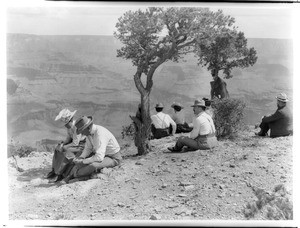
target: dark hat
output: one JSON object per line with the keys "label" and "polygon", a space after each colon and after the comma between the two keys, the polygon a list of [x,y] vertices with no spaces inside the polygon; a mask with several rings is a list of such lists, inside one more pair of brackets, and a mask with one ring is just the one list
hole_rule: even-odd
{"label": "dark hat", "polygon": [[155,108],[164,108],[163,104],[161,103],[157,103],[159,104],[156,104]]}
{"label": "dark hat", "polygon": [[198,100],[198,99],[194,101],[194,105],[190,106],[193,107],[200,106],[203,107],[207,107],[205,105],[205,101],[203,100]]}
{"label": "dark hat", "polygon": [[185,108],[179,103],[175,102],[171,105],[172,108],[176,107],[180,107],[181,109]]}
{"label": "dark hat", "polygon": [[93,123],[93,117],[91,116],[82,116],[82,117],[76,120],[75,125],[75,126],[77,129],[76,133],[79,134],[85,129]]}

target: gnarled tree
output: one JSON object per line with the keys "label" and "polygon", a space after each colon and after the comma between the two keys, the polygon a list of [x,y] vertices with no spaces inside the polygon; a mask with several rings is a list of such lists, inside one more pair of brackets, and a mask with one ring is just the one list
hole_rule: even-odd
{"label": "gnarled tree", "polygon": [[153,84],[153,76],[156,70],[160,65],[169,60],[176,62],[186,54],[197,51],[196,46],[207,40],[214,40],[214,38],[233,29],[234,18],[223,15],[222,11],[213,12],[206,8],[180,7],[182,8],[166,8],[150,7],[145,10],[128,11],[121,17],[116,25],[117,30],[113,35],[125,45],[121,49],[117,50],[117,56],[126,59],[130,59],[136,68],[136,72],[134,75],[134,82],[141,96],[141,119],[137,121],[135,117],[138,133],[136,142],[138,150],[138,155],[146,154],[149,150],[149,141],[151,121],[150,116],[150,100],[149,98]]}

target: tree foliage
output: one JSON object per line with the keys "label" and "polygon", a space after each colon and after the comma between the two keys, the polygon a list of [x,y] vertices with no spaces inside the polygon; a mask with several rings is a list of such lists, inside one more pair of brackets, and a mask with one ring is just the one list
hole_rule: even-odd
{"label": "tree foliage", "polygon": [[[136,87],[141,95],[141,121],[136,123],[141,140],[138,140],[138,148],[139,154],[143,154],[147,153],[147,146],[150,133],[150,126],[151,122],[150,115],[150,102],[149,98],[153,84],[153,76],[157,67],[169,60],[176,62],[183,58],[185,54],[193,52],[197,53],[200,44],[209,42],[235,29],[233,25],[235,21],[233,17],[229,16],[225,16],[221,10],[214,12],[206,8],[187,7],[173,8],[150,7],[145,10],[129,11],[119,18],[116,27],[117,31],[113,35],[122,42],[124,46],[117,50],[117,56],[126,59],[131,60],[134,67],[136,67],[136,72],[133,77]],[[145,80],[141,80],[144,75]]]}
{"label": "tree foliage", "polygon": [[239,67],[240,68],[245,68],[251,66],[255,64],[257,60],[256,51],[253,47],[251,48],[247,48],[247,40],[245,37],[243,32],[237,32],[236,30],[232,30],[222,34],[211,41],[201,43],[198,47],[199,64],[203,66],[207,66],[207,69],[211,71],[212,73],[218,75],[219,70],[222,70],[226,78],[231,78],[232,76],[231,72],[233,68]]}

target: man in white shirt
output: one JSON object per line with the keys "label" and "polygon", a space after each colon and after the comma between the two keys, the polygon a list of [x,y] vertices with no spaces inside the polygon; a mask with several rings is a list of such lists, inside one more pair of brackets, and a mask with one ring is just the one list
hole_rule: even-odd
{"label": "man in white shirt", "polygon": [[64,180],[67,183],[70,179],[80,177],[88,177],[95,172],[99,172],[102,168],[109,167],[115,167],[121,163],[122,157],[120,153],[120,147],[116,139],[112,133],[107,129],[99,125],[94,125],[92,117],[83,116],[76,121],[75,125],[77,129],[77,134],[82,133],[81,134],[86,136],[86,143],[84,149],[82,153],[79,157],[74,159],[73,162],[76,164],[70,175]]}
{"label": "man in white shirt", "polygon": [[212,118],[205,111],[206,108],[204,100],[195,100],[194,105],[192,105],[195,116],[193,123],[193,129],[190,134],[190,137],[185,137],[183,136],[179,137],[174,147],[168,147],[169,150],[173,152],[180,152],[184,146],[188,146],[188,150],[196,150],[200,149],[201,150],[210,149],[216,146],[217,142],[215,135],[215,127]]}
{"label": "man in white shirt", "polygon": [[[157,113],[156,115],[152,115],[151,118],[152,122],[151,127],[151,131],[154,138],[157,139],[168,136],[171,134],[174,135],[176,131],[176,124],[173,120],[169,115],[162,112],[162,111],[164,107],[162,103],[158,103],[155,108]],[[172,127],[171,131],[170,128],[170,127]]]}

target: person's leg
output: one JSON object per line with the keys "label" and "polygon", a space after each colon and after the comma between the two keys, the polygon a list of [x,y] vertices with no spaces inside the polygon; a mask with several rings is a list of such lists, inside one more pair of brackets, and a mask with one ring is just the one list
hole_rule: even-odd
{"label": "person's leg", "polygon": [[270,128],[268,123],[263,123],[263,122],[258,126],[261,128],[260,132],[257,133],[257,135],[262,136],[266,136],[268,131],[269,131],[269,127]]}
{"label": "person's leg", "polygon": [[78,169],[77,171],[74,175],[75,177],[79,177],[88,176],[95,172],[100,170],[103,168],[110,168],[115,166],[119,164],[113,159],[109,157],[104,157],[103,161],[101,162],[94,162],[90,164],[88,164],[84,166],[83,167]]}
{"label": "person's leg", "polygon": [[197,141],[188,137],[180,136],[182,137],[179,137],[174,147],[172,148],[167,148],[170,150],[175,152],[178,151],[178,152],[181,151],[184,146],[188,146],[190,149],[191,150],[195,150],[199,149]]}

